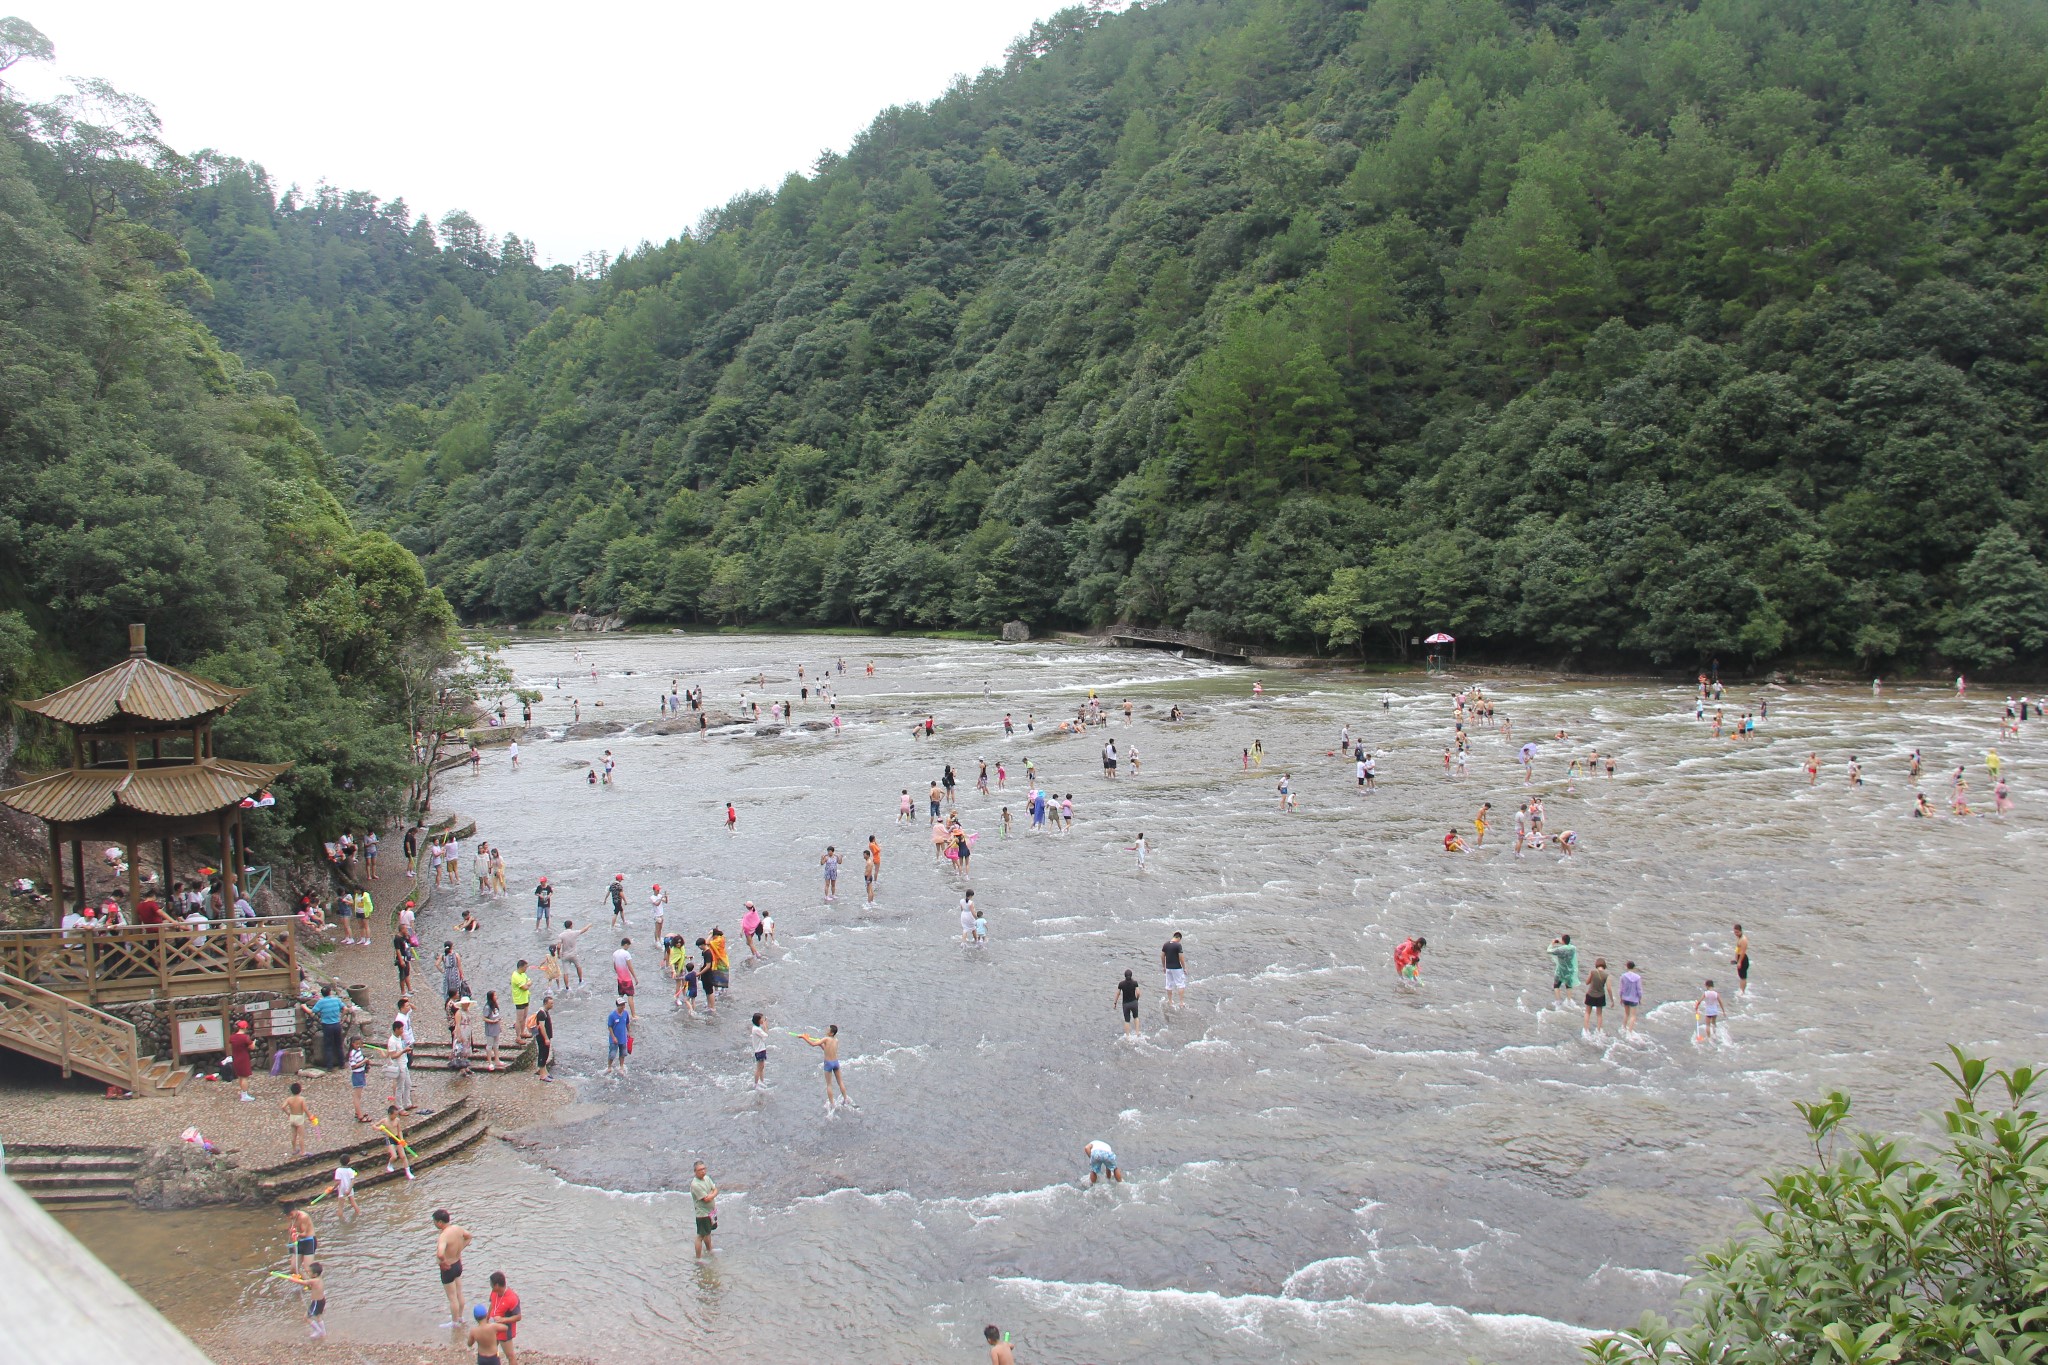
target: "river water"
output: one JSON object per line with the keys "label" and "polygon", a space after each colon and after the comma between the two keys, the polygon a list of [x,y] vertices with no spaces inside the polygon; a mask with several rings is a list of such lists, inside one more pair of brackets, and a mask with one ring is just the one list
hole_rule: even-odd
{"label": "river water", "polygon": [[[558,1122],[369,1197],[356,1223],[321,1222],[335,1336],[430,1342],[443,1313],[425,1214],[445,1204],[475,1233],[470,1282],[505,1268],[527,1303],[521,1341],[623,1362],[679,1341],[740,1362],[978,1360],[984,1322],[1012,1332],[1022,1361],[1572,1361],[1588,1330],[1671,1309],[1691,1252],[1737,1229],[1765,1171],[1804,1152],[1794,1101],[1845,1088],[1866,1126],[1910,1130],[1944,1099],[1933,1063],[1950,1040],[2031,1061],[2047,1020],[2033,955],[1977,948],[2034,934],[2040,819],[2029,781],[2034,734],[2000,746],[2019,807],[2005,818],[1912,820],[1906,753],[1923,750],[1928,794],[1946,810],[1945,772],[1966,761],[1983,804],[2001,700],[1925,689],[1731,689],[1727,715],[1770,699],[1756,739],[1714,740],[1681,685],[1495,678],[1486,685],[1513,738],[1476,726],[1469,774],[1445,773],[1456,679],[1253,671],[1147,651],[818,637],[643,636],[515,644],[506,660],[545,695],[535,722],[648,722],[671,681],[704,687],[713,710],[791,697],[837,657],[840,730],[620,736],[530,743],[447,782],[444,799],[507,851],[514,893],[500,904],[444,893],[421,930],[438,941],[471,902],[487,926],[464,951],[478,991],[539,950],[527,890],[542,871],[557,884],[554,917],[601,924],[601,887],[625,873],[645,990],[629,1079],[602,1077],[607,987],[575,995],[556,1015],[577,1102]],[[70,1220],[114,1265],[188,1326],[234,1319],[283,1344],[301,1330],[282,1285],[151,1252],[202,1238],[233,1265],[271,1257],[275,1216],[240,1212]],[[1613,968],[1632,957],[1648,979],[1648,1018],[1638,1037],[1582,1037],[1579,1011],[1551,1009],[1549,940],[1562,931]],[[714,1023],[675,1015],[657,978],[645,898],[653,880],[670,890],[670,933],[723,927],[736,948],[732,987]],[[897,792],[919,797],[946,761],[957,769],[988,946],[959,942],[959,881],[931,855],[925,824],[895,825]],[[746,1015],[758,1008],[777,1029],[841,1026],[854,1109],[827,1116],[815,1053],[778,1033],[765,1094],[752,1091]],[[1048,733],[1093,689],[1139,716],[1109,730],[1143,772],[1102,779],[1099,740]],[[700,1156],[724,1191],[717,1257],[693,1263],[687,1180]],[[1581,851],[1513,856],[1513,808],[1534,793]],[[1025,817],[1025,760],[1076,808],[1070,835],[1032,835]],[[1692,1002],[1711,975],[1735,1002],[1721,1043],[1694,1044]],[[1162,1012],[1158,948],[1177,929],[1188,945],[1188,1005]],[[773,909],[780,945],[750,965],[737,934],[742,899]],[[1335,749],[1345,723],[1377,750],[1380,791],[1362,795]],[[1121,1038],[1112,987],[1127,967],[1144,983],[1142,1039]],[[1488,800],[1496,815],[1482,850],[1447,856],[1441,838]],[[1430,940],[1420,987],[1397,984],[1389,954],[1411,932]],[[1113,1143],[1128,1181],[1088,1189],[1083,1143]],[[1747,925],[1755,961],[1750,996],[1736,1000],[1729,961],[1734,920]],[[886,848],[877,902],[863,905],[857,848],[872,831]],[[823,903],[818,860],[828,842],[849,855],[836,904]],[[984,799],[972,789],[978,758],[1009,766],[1009,790]],[[1566,780],[1570,756],[1616,753],[1617,775]],[[619,763],[612,787],[582,781],[608,747]],[[601,927],[583,956],[600,974],[613,942]],[[1281,774],[1291,772],[1299,809],[1279,809]],[[1517,749],[1541,743],[1527,787]],[[833,714],[799,698],[799,722]]]}

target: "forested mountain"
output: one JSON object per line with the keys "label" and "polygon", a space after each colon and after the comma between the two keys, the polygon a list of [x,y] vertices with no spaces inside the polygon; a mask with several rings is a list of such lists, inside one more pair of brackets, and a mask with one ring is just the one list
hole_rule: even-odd
{"label": "forested mountain", "polygon": [[320,186],[310,199],[276,191],[261,168],[215,154],[200,154],[179,165],[180,190],[169,203],[170,223],[190,261],[212,286],[193,309],[226,346],[273,375],[324,433],[331,451],[352,456],[375,426],[388,425],[409,437],[412,418],[403,405],[440,405],[464,385],[510,366],[518,341],[584,287],[570,267],[538,268],[531,246],[510,233],[495,243],[470,215],[452,211],[436,225],[412,215],[403,200],[383,204],[375,196]]}
{"label": "forested mountain", "polygon": [[656,619],[939,626],[1147,620],[1386,657],[1429,628],[1538,658],[1949,660],[1975,668],[2040,656],[2045,645],[2043,235],[2048,232],[2048,9],[2030,0],[1558,0],[1166,0],[1118,13],[1076,7],[1034,28],[1004,63],[918,107],[889,109],[845,153],[710,215],[697,231],[619,259],[520,342],[508,367],[386,422],[365,455],[363,498],[467,615],[505,618],[582,605]]}
{"label": "forested mountain", "polygon": [[[399,694],[445,654],[453,616],[411,553],[378,531],[357,531],[331,484],[328,456],[290,402],[218,344],[187,308],[208,283],[182,261],[176,239],[157,226],[177,187],[177,159],[160,146],[148,107],[92,82],[47,106],[22,105],[0,84],[0,695],[28,695],[109,665],[126,652],[126,623],[146,622],[153,656],[254,691],[219,726],[224,753],[297,764],[257,836],[275,850],[295,838],[369,826],[392,815],[410,767]],[[14,19],[0,20],[0,69],[49,52],[39,32]],[[45,732],[26,726],[29,757],[61,760]]]}

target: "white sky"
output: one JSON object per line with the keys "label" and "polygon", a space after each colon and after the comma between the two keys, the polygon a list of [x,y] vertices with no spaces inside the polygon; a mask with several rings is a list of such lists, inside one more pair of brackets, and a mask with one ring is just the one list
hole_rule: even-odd
{"label": "white sky", "polygon": [[0,0],[0,14],[15,13],[43,31],[57,48],[54,64],[15,67],[10,82],[29,98],[48,97],[66,76],[100,77],[155,104],[167,143],[185,152],[210,148],[264,165],[277,184],[362,189],[434,216],[462,207],[495,236],[514,230],[556,263],[671,237],[738,192],[774,185],[828,148],[840,151],[883,107],[933,99],[953,76],[1000,64],[1007,44],[1063,0],[789,0],[753,4],[689,0],[593,0],[573,5],[367,0],[347,4],[72,0]]}

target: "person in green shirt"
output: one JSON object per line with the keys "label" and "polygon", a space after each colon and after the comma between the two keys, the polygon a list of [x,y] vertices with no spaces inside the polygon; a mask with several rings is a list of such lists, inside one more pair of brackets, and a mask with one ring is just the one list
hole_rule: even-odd
{"label": "person in green shirt", "polygon": [[694,1167],[694,1177],[689,1185],[695,1221],[695,1256],[700,1260],[706,1252],[712,1250],[712,1237],[717,1225],[715,1201],[719,1192],[717,1186],[708,1178],[705,1162],[697,1161]]}
{"label": "person in green shirt", "polygon": [[1553,1003],[1561,1006],[1569,1002],[1568,993],[1578,985],[1577,960],[1577,950],[1568,933],[1552,940],[1547,950],[1553,961]]}
{"label": "person in green shirt", "polygon": [[512,1001],[515,1007],[515,1042],[523,1045],[527,1038],[531,980],[528,971],[528,961],[520,958],[509,979]]}

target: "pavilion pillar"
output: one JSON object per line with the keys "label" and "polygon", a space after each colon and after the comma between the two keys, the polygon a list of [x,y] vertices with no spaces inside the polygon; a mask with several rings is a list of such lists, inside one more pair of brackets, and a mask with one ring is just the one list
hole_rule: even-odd
{"label": "pavilion pillar", "polygon": [[51,866],[52,911],[52,925],[58,924],[64,908],[64,880],[62,850],[62,842],[56,828],[53,824],[48,829]]}
{"label": "pavilion pillar", "polygon": [[166,834],[161,840],[158,895],[159,900],[164,901],[167,915],[171,908],[167,899],[172,883],[172,838]]}
{"label": "pavilion pillar", "polygon": [[124,847],[128,869],[128,913],[132,915],[139,902],[140,873],[139,862],[140,847],[131,841]]}
{"label": "pavilion pillar", "polygon": [[78,907],[83,910],[86,900],[86,888],[84,872],[83,847],[82,837],[74,833],[71,843],[74,886]]}
{"label": "pavilion pillar", "polygon": [[229,820],[224,811],[218,818],[218,835],[220,846],[220,857],[224,896],[224,910],[231,910],[232,902],[236,889],[236,876],[233,864],[233,853],[229,830]]}

